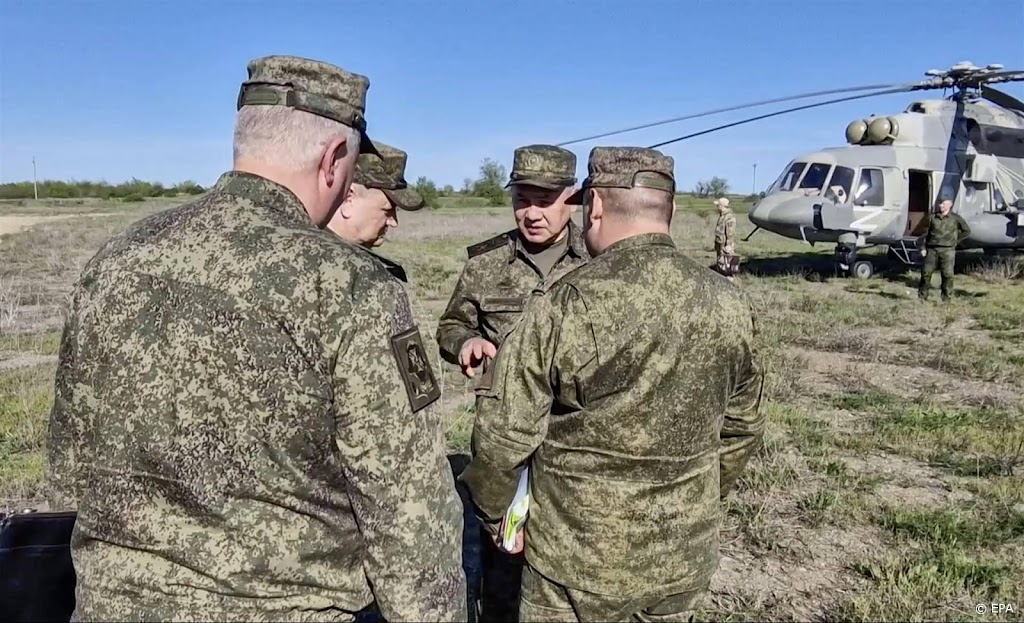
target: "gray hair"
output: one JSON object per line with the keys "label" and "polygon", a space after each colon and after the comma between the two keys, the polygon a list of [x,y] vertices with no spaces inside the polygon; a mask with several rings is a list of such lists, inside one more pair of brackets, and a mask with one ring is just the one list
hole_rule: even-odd
{"label": "gray hair", "polygon": [[243,159],[267,162],[288,170],[297,171],[308,170],[316,166],[326,145],[336,137],[343,136],[347,138],[346,147],[358,153],[361,135],[357,130],[327,118],[283,106],[245,106],[238,112],[234,134],[233,153],[235,160]]}

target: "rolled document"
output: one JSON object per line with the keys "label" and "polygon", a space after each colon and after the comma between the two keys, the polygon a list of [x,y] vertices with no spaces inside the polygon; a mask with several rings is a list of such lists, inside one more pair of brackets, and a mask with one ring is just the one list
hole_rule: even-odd
{"label": "rolled document", "polygon": [[503,550],[510,551],[515,547],[516,535],[523,528],[529,509],[529,467],[527,466],[522,471],[515,496],[504,515],[502,541]]}

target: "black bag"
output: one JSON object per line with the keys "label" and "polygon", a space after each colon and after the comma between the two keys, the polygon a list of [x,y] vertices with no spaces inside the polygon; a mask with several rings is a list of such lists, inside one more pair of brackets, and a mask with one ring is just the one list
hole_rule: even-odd
{"label": "black bag", "polygon": [[70,541],[76,517],[75,511],[55,512],[24,511],[0,516],[0,619],[11,622],[68,622],[74,610],[76,578],[70,551]]}

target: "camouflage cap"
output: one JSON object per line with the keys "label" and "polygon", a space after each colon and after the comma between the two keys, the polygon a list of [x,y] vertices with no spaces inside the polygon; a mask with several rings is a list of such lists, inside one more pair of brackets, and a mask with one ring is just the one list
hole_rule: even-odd
{"label": "camouflage cap", "polygon": [[359,131],[362,135],[360,153],[376,153],[366,132],[365,102],[370,80],[365,76],[349,72],[341,68],[324,62],[293,56],[274,55],[251,60],[248,64],[248,79],[241,84],[237,104],[237,109],[250,105],[270,105],[285,106],[334,120]]}
{"label": "camouflage cap", "polygon": [[637,147],[594,147],[590,153],[588,163],[588,176],[579,189],[566,201],[571,204],[581,204],[586,190],[598,187],[623,188],[643,187],[661,190],[675,194],[674,159],[654,149]]}
{"label": "camouflage cap", "polygon": [[550,145],[528,145],[516,149],[514,153],[513,165],[507,187],[517,184],[530,185],[553,190],[570,186],[576,183],[576,157],[574,153],[563,148]]}
{"label": "camouflage cap", "polygon": [[376,142],[374,146],[377,154],[361,154],[358,160],[355,182],[364,186],[382,190],[392,203],[398,207],[410,211],[418,210],[424,206],[424,199],[418,192],[409,187],[404,177],[407,160],[407,153],[384,143]]}

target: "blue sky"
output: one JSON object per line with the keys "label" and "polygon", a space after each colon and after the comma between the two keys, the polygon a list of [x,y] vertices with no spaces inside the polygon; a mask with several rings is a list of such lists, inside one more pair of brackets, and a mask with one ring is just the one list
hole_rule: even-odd
{"label": "blue sky", "polygon": [[[537,142],[555,143],[632,125],[755,100],[838,87],[919,80],[927,68],[945,68],[960,60],[1024,68],[1024,3],[1019,0],[905,0],[886,2],[834,0],[611,1],[607,0],[358,0],[354,1],[172,0],[101,1],[1,0],[0,5],[0,181],[32,179],[32,157],[37,158],[39,178],[121,181],[133,177],[170,183],[191,179],[207,186],[231,166],[231,139],[237,91],[249,58],[270,54],[291,54],[326,60],[369,76],[368,115],[371,136],[409,151],[409,181],[421,175],[459,187],[466,177],[476,177],[481,160],[488,156],[508,166],[515,146]],[[792,156],[843,142],[847,122],[869,114],[899,112],[918,95],[907,94],[844,103],[749,124],[663,148],[675,161],[680,188],[716,174],[728,178],[737,193],[752,188],[755,162],[758,190],[767,187]],[[596,145],[646,145],[765,111],[759,107],[569,146],[577,153],[582,178],[590,148]],[[1015,83],[1004,90],[1024,99],[1024,84]]]}

